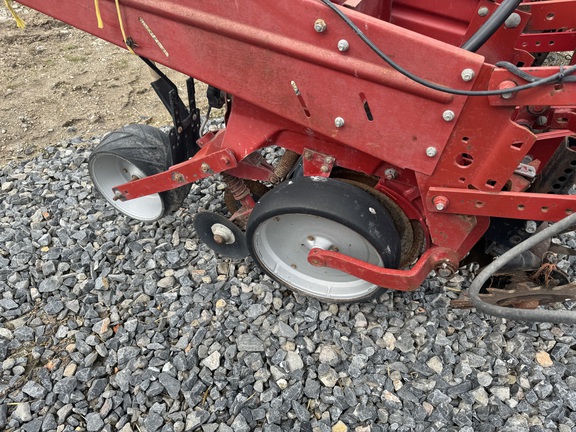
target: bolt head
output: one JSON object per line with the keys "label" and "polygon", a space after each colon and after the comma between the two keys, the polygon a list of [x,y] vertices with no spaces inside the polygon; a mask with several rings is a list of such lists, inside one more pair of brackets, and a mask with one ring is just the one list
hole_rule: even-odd
{"label": "bolt head", "polygon": [[341,117],[337,117],[334,121],[335,126],[339,128],[343,127],[345,124],[345,122],[343,118]]}
{"label": "bolt head", "polygon": [[530,234],[532,234],[536,232],[538,227],[536,222],[534,221],[526,221],[525,227],[525,231]]}
{"label": "bolt head", "polygon": [[435,267],[434,269],[438,275],[439,276],[448,279],[454,276],[456,271],[455,267],[453,265],[449,265],[447,262],[443,262]]}
{"label": "bolt head", "polygon": [[447,207],[449,202],[447,197],[443,196],[438,196],[434,197],[432,202],[436,210],[441,211],[443,211]]}
{"label": "bolt head", "polygon": [[177,182],[180,183],[184,183],[186,182],[186,178],[185,177],[182,173],[176,172],[175,171],[172,175],[172,180]]}
{"label": "bolt head", "polygon": [[482,7],[478,9],[478,15],[482,17],[488,15],[489,11],[487,7]]}
{"label": "bolt head", "polygon": [[428,147],[426,150],[426,155],[431,158],[435,157],[437,154],[437,149],[434,147]]}
{"label": "bolt head", "polygon": [[389,168],[385,170],[385,178],[388,180],[393,180],[398,177],[398,172],[395,170],[391,168]]}
{"label": "bolt head", "polygon": [[472,80],[474,78],[475,74],[474,70],[473,70],[469,68],[465,68],[461,73],[461,79],[462,77],[463,81],[468,82]]}
{"label": "bolt head", "polygon": [[321,33],[325,31],[327,27],[326,22],[322,19],[317,19],[314,24],[314,28],[316,32]]}
{"label": "bolt head", "polygon": [[455,117],[455,113],[451,110],[445,110],[442,115],[443,119],[447,122],[449,122],[453,121]]}
{"label": "bolt head", "polygon": [[452,276],[453,272],[450,269],[446,268],[440,268],[442,269],[438,269],[438,275],[443,278],[447,278],[451,276]]}
{"label": "bolt head", "polygon": [[344,52],[348,50],[349,48],[349,42],[343,39],[338,42],[338,50],[342,52]]}
{"label": "bolt head", "polygon": [[539,116],[536,121],[536,124],[540,126],[544,126],[548,123],[548,119],[547,116]]}
{"label": "bolt head", "polygon": [[521,22],[521,18],[519,14],[514,12],[507,18],[504,24],[506,28],[516,28]]}
{"label": "bolt head", "polygon": [[[498,86],[499,91],[500,90],[511,89],[516,87],[516,83],[510,80],[504,80],[506,81],[502,81]],[[499,96],[503,99],[510,99],[514,97],[515,93],[513,92],[509,92],[511,93],[504,93]]]}

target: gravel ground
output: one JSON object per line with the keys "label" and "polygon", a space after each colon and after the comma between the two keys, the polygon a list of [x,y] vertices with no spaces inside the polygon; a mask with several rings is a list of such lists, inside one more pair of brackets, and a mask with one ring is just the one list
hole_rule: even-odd
{"label": "gravel ground", "polygon": [[148,224],[127,220],[94,196],[86,165],[89,149],[98,141],[77,138],[30,161],[1,168],[0,235],[0,429],[10,431],[202,431],[206,432],[291,431],[572,431],[576,422],[576,327],[546,324],[528,325],[488,318],[472,311],[449,308],[449,300],[466,280],[463,276],[447,284],[431,278],[416,292],[405,294],[383,290],[378,302],[356,305],[329,305],[295,295],[270,280],[255,268],[251,260],[233,261],[219,259],[195,238],[191,217],[198,209],[221,210],[220,184],[210,179],[194,185],[183,209],[159,222]]}

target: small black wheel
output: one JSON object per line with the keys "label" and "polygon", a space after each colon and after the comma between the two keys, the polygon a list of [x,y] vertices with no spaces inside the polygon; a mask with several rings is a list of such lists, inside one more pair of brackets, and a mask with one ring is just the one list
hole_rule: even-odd
{"label": "small black wheel", "polygon": [[114,194],[112,188],[136,178],[141,178],[163,172],[169,168],[169,155],[170,141],[168,136],[153,126],[133,124],[107,134],[91,154],[88,162],[89,174],[96,188],[110,204],[124,214],[132,218],[143,221],[153,221],[179,209],[190,190],[190,184],[158,194],[154,194],[127,201],[113,200]]}
{"label": "small black wheel", "polygon": [[400,260],[400,240],[391,217],[380,201],[368,193],[347,183],[338,180],[315,177],[301,177],[286,181],[263,196],[253,211],[248,222],[246,236],[249,251],[252,257],[269,276],[293,290],[325,301],[336,302],[362,301],[372,297],[380,291],[378,286],[335,269],[313,266],[306,261],[311,248],[330,249],[375,265],[396,269]]}
{"label": "small black wheel", "polygon": [[222,256],[237,259],[242,259],[248,256],[248,252],[244,233],[232,222],[227,218],[221,215],[207,211],[200,211],[194,215],[194,226],[198,238],[214,251]]}

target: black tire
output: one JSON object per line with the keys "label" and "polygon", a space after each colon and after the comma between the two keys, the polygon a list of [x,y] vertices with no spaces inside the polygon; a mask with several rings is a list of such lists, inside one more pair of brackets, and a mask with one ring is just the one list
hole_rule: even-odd
{"label": "black tire", "polygon": [[90,155],[88,165],[90,175],[96,188],[108,202],[121,212],[135,219],[145,221],[153,221],[179,209],[190,190],[191,184],[150,196],[127,201],[113,201],[112,187],[121,184],[130,180],[133,174],[139,177],[157,174],[167,170],[170,165],[169,151],[170,145],[169,137],[158,129],[148,125],[132,124],[107,134]]}
{"label": "black tire", "polygon": [[350,256],[388,268],[397,268],[400,260],[400,239],[391,217],[380,201],[370,194],[345,182],[324,178],[302,177],[286,181],[269,192],[261,199],[253,211],[248,222],[246,235],[249,252],[257,264],[271,277],[294,291],[329,302],[350,302],[367,300],[379,294],[380,287],[342,272],[325,267],[315,267],[307,262],[308,251],[314,247],[332,248]]}

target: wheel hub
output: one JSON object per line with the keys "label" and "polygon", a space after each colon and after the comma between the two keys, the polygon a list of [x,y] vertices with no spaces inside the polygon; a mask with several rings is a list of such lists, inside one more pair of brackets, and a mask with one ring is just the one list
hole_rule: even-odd
{"label": "wheel hub", "polygon": [[194,227],[199,238],[209,247],[219,254],[227,257],[240,259],[246,257],[248,253],[245,236],[242,232],[235,224],[225,217],[219,214],[206,211],[198,212],[194,217]]}
{"label": "wheel hub", "polygon": [[305,242],[309,250],[316,248],[327,250],[335,250],[339,249],[335,247],[330,239],[319,236],[307,235]]}

